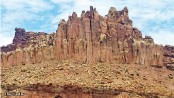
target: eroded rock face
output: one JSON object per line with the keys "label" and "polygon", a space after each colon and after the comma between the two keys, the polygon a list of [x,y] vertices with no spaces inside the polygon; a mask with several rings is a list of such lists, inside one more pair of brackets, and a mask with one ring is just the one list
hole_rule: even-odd
{"label": "eroded rock face", "polygon": [[158,46],[159,45],[154,44],[153,40],[151,37],[147,36],[143,39],[141,33],[137,28],[133,28],[132,23],[132,22],[129,18],[128,14],[128,10],[126,7],[121,11],[117,11],[116,8],[112,7],[111,8],[108,13],[105,17],[99,15],[95,8],[91,6],[89,11],[83,12],[85,11],[82,12],[81,17],[77,17],[77,14],[74,12],[69,18],[67,22],[64,20],[61,21],[57,30],[55,40],[55,57],[59,60],[67,59],[71,59],[88,63],[98,62],[125,63],[141,64],[144,65],[144,64],[149,65],[163,65],[162,58],[163,60],[163,51],[162,47]]}
{"label": "eroded rock face", "polygon": [[39,33],[33,32],[26,32],[25,29],[21,28],[15,28],[15,36],[13,40],[13,43],[6,46],[2,46],[1,48],[1,52],[5,52],[14,51],[18,48],[22,49],[28,47],[40,46],[53,45],[54,36],[54,32],[53,34],[49,34],[42,32],[37,32]]}
{"label": "eroded rock face", "polygon": [[24,64],[31,63],[38,63],[48,59],[65,60],[72,60],[89,64],[96,62],[104,62],[120,64],[131,64],[146,65],[150,65],[159,67],[163,65],[168,65],[173,66],[173,54],[169,51],[173,51],[173,48],[160,46],[155,44],[153,40],[150,36],[145,36],[145,38],[142,37],[142,33],[136,28],[132,26],[132,20],[129,19],[127,7],[120,11],[113,7],[110,8],[107,15],[103,17],[103,16],[99,15],[95,8],[91,6],[89,11],[82,11],[81,17],[78,17],[74,11],[67,21],[63,20],[60,21],[56,34],[47,34],[43,32],[36,33],[32,32],[26,32],[24,29],[18,28],[15,29],[15,36],[13,40],[13,43],[6,46],[1,47],[1,57],[3,66],[8,66]]}
{"label": "eroded rock face", "polygon": [[27,32],[23,29],[19,28],[16,28],[15,31],[15,36],[13,40],[13,43],[6,46],[2,46],[1,49],[1,54],[2,66],[4,67],[8,67],[12,66],[19,65],[31,64],[40,63],[46,60],[54,59],[54,53],[53,49],[54,33],[52,34],[48,34],[41,32],[37,33],[31,32]]}
{"label": "eroded rock face", "polygon": [[174,71],[174,46],[172,46],[166,45],[164,48],[164,54],[165,58],[164,61],[164,65],[165,65],[167,69],[172,70]]}
{"label": "eroded rock face", "polygon": [[18,49],[15,51],[4,53],[1,54],[2,65],[3,67],[7,67],[19,65],[32,64],[40,63],[45,61],[54,59],[53,48],[53,46],[44,46],[40,47],[26,48],[25,48],[21,50],[19,49]]}

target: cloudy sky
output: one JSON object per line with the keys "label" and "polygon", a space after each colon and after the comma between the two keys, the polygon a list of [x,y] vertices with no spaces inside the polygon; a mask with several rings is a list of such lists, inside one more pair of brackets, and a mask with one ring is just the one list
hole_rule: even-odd
{"label": "cloudy sky", "polygon": [[129,15],[130,17],[133,21],[133,25],[141,30],[143,34],[143,36],[148,35],[152,36],[154,39],[156,43],[165,45],[166,44],[174,45],[174,0],[1,0],[0,3],[1,22],[0,39],[0,46],[5,45],[11,43],[14,36],[15,30],[14,32],[15,27],[25,28],[26,31],[36,31],[34,32],[43,31],[49,33],[55,32],[57,28],[59,20],[62,19],[66,19],[67,21],[68,16],[72,14],[73,11],[77,12],[79,16],[81,12],[83,10],[89,10],[89,6],[91,5],[97,8],[97,10],[101,15],[105,15],[109,12],[108,11],[111,6],[116,7],[117,10],[120,10],[127,6],[129,10]]}

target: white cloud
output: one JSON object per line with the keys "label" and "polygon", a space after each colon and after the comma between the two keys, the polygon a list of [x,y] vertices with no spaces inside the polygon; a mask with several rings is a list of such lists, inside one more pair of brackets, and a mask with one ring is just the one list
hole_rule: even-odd
{"label": "white cloud", "polygon": [[38,14],[38,13],[46,11],[52,9],[53,7],[50,3],[46,2],[43,0],[2,0],[1,3],[1,9],[3,9],[2,15],[1,20],[2,18],[1,24],[2,22],[1,29],[1,33],[2,33],[0,37],[2,44],[0,44],[0,46],[2,45],[6,45],[11,43],[14,36],[15,31],[13,30],[17,27],[25,27],[22,25],[26,25],[27,23],[25,22],[31,22],[31,23],[37,20],[41,19],[41,18]]}
{"label": "white cloud", "polygon": [[75,0],[51,0],[52,2],[57,3],[65,3],[70,2]]}
{"label": "white cloud", "polygon": [[15,23],[13,24],[17,23],[24,22],[22,21],[36,19],[38,17],[40,17],[35,14],[30,13],[25,11],[14,11],[16,12],[11,13],[13,12],[7,12],[4,16],[3,14],[3,18],[2,21],[4,26],[4,22],[6,25],[6,23],[8,24],[11,23],[9,24]]}
{"label": "white cloud", "polygon": [[8,10],[23,10],[27,11],[25,10],[29,11],[28,10],[33,12],[37,12],[47,10],[52,8],[52,5],[48,3],[43,0],[2,0],[2,7],[3,7]]}
{"label": "white cloud", "polygon": [[153,37],[151,38],[153,38],[155,43],[160,44],[167,45],[165,44],[170,45],[174,45],[174,33],[171,31],[165,30],[161,30],[157,33],[152,32],[148,34],[151,36]]}
{"label": "white cloud", "polygon": [[9,36],[3,35],[1,32],[0,35],[0,43],[1,41],[0,46],[6,45],[10,43],[12,43],[13,38],[11,37],[7,37]]}

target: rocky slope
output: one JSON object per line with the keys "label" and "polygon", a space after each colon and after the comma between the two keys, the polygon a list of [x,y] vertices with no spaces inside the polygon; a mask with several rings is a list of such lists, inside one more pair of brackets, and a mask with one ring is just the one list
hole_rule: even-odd
{"label": "rocky slope", "polygon": [[[75,98],[100,98],[116,98],[120,96],[124,98],[170,98],[174,97],[174,73],[173,75],[174,67],[174,46],[163,46],[155,44],[152,38],[149,36],[142,37],[142,33],[132,25],[132,20],[129,19],[128,10],[125,6],[124,10],[118,11],[113,7],[111,7],[106,16],[99,15],[95,8],[91,6],[89,11],[82,11],[80,18],[74,11],[67,21],[61,20],[57,29],[56,34],[47,34],[43,32],[37,33],[31,32],[27,32],[23,29],[19,28],[15,28],[15,36],[12,44],[1,47],[2,84],[3,90],[13,90],[19,88],[23,90],[35,91],[40,90],[48,93],[49,97],[56,96],[58,92],[64,98],[72,98],[74,93]],[[27,93],[28,95],[23,98],[31,97],[31,92]],[[35,94],[32,98],[43,95]],[[96,93],[99,97],[95,96]],[[70,95],[67,94],[68,91]]]}
{"label": "rocky slope", "polygon": [[[20,98],[37,98],[36,96],[40,96],[39,98],[44,98],[42,96],[48,96],[48,98],[54,98],[54,96],[59,95],[65,98],[174,98],[174,73],[168,70],[164,67],[162,68],[158,68],[146,65],[144,66],[132,64],[121,64],[99,63],[91,64],[91,65],[79,63],[80,62],[64,61],[60,62],[53,60],[50,62],[46,62],[38,64],[34,64],[22,66],[16,66],[6,70],[2,70],[2,88],[6,91],[14,91],[16,90],[25,94],[25,96]],[[126,95],[126,97],[123,96]]]}

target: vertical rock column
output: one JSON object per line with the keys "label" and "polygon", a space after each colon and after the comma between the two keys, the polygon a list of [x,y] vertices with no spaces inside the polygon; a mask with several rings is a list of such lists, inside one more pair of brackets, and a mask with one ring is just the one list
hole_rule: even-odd
{"label": "vertical rock column", "polygon": [[66,39],[65,37],[66,33],[66,21],[65,20],[61,20],[58,27],[57,32],[56,30],[55,44],[54,50],[55,54],[55,58],[58,60],[66,59],[64,58],[63,47],[63,41],[67,40]]}

